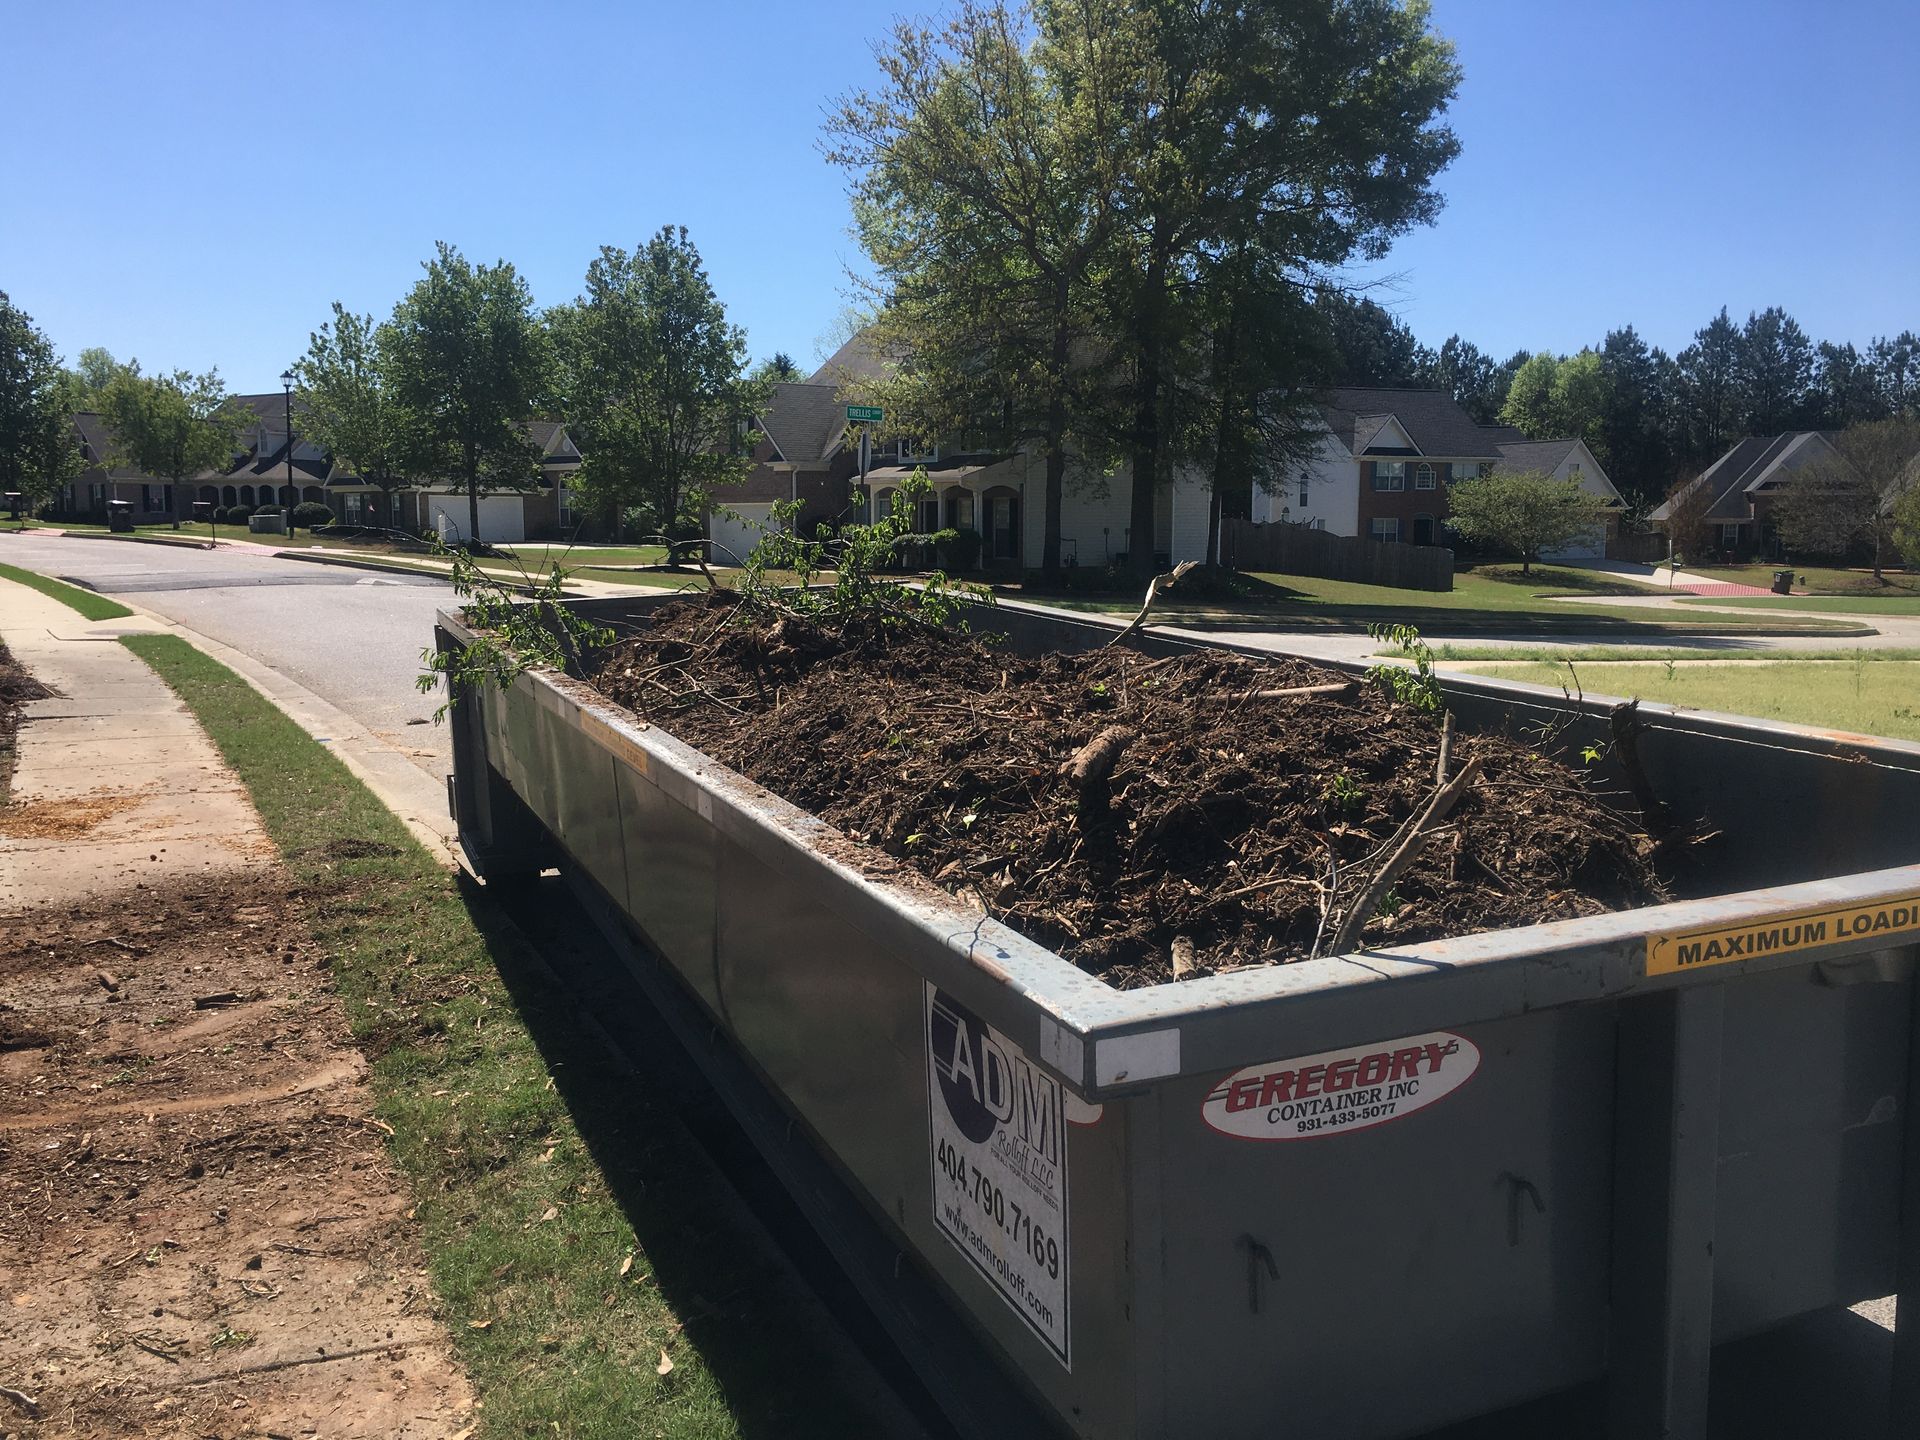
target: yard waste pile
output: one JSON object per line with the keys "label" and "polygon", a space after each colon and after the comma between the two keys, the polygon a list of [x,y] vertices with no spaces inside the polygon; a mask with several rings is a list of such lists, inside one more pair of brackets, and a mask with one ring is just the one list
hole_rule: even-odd
{"label": "yard waste pile", "polygon": [[796,616],[749,617],[723,592],[654,610],[645,629],[594,655],[589,679],[605,695],[845,833],[896,858],[955,896],[1120,988],[1337,952],[1334,942],[1395,945],[1660,902],[1670,898],[1631,800],[1548,753],[1543,737],[1453,734],[1438,714],[1372,683],[1301,661],[1209,651],[1154,660],[1125,647],[1022,658],[994,646],[991,636],[882,625],[822,627]]}

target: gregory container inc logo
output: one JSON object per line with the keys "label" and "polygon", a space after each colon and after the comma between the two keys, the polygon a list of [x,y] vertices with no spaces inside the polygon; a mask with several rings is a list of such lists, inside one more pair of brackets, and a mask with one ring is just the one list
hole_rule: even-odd
{"label": "gregory container inc logo", "polygon": [[1296,1140],[1370,1129],[1433,1105],[1463,1086],[1478,1070],[1482,1054],[1470,1039],[1450,1032],[1433,1033],[1248,1067],[1228,1076],[1210,1091],[1203,1105],[1203,1120],[1215,1131],[1235,1138],[1266,1141]]}
{"label": "gregory container inc logo", "polygon": [[1032,1062],[1020,1047],[942,991],[925,986],[930,1157],[934,1224],[1063,1364],[1070,1367],[1068,1166],[1065,1091],[1057,1080]]}

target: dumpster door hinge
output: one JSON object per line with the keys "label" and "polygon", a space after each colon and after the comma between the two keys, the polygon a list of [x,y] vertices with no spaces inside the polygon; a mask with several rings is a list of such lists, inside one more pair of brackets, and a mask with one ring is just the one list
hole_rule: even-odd
{"label": "dumpster door hinge", "polygon": [[1500,1178],[1508,1187],[1508,1234],[1510,1247],[1518,1247],[1521,1239],[1523,1213],[1521,1202],[1523,1196],[1530,1199],[1536,1213],[1545,1215],[1546,1207],[1538,1189],[1528,1180],[1511,1172],[1502,1172]]}
{"label": "dumpster door hinge", "polygon": [[1273,1255],[1265,1245],[1250,1235],[1242,1235],[1238,1242],[1248,1250],[1247,1275],[1249,1312],[1255,1315],[1260,1314],[1260,1280],[1263,1267],[1269,1280],[1277,1282],[1279,1275]]}

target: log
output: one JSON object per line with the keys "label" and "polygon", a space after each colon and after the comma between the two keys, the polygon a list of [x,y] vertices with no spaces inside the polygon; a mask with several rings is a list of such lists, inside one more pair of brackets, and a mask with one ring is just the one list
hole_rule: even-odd
{"label": "log", "polygon": [[1436,787],[1446,783],[1454,735],[1455,722],[1453,712],[1449,709],[1444,716],[1436,769],[1435,781]]}
{"label": "log", "polygon": [[1181,578],[1199,566],[1199,561],[1181,561],[1172,571],[1157,575],[1150,580],[1141,609],[1129,624],[1109,640],[1103,648],[1109,648],[1122,642],[1144,624],[1156,600],[1165,590],[1171,589]]}
{"label": "log", "polygon": [[1102,782],[1110,775],[1125,748],[1138,738],[1138,732],[1129,727],[1117,725],[1104,729],[1059,767],[1059,773],[1065,776],[1077,787],[1083,790]]}
{"label": "log", "polygon": [[1344,916],[1331,942],[1330,954],[1338,955],[1351,952],[1376,908],[1395,880],[1412,864],[1439,826],[1480,773],[1481,761],[1477,758],[1469,761],[1456,777],[1436,791],[1413,826],[1387,858]]}
{"label": "log", "polygon": [[1277,689],[1258,689],[1229,693],[1216,697],[1237,702],[1259,700],[1273,700],[1322,696],[1334,697],[1348,695],[1357,690],[1358,682],[1354,680],[1343,681]]}
{"label": "log", "polygon": [[1630,790],[1641,812],[1644,829],[1657,841],[1666,840],[1675,831],[1672,810],[1655,792],[1642,764],[1637,745],[1640,728],[1637,699],[1614,706],[1609,713],[1609,725],[1615,756],[1620,764]]}
{"label": "log", "polygon": [[1175,979],[1183,978],[1196,968],[1195,943],[1191,938],[1183,935],[1175,937],[1171,944],[1172,973]]}

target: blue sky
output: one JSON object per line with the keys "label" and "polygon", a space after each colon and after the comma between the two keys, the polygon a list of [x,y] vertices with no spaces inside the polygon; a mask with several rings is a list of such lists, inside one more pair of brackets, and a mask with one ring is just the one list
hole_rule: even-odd
{"label": "blue sky", "polygon": [[[441,237],[478,259],[511,258],[543,304],[571,298],[599,244],[635,245],[662,223],[686,224],[757,357],[782,348],[809,368],[845,299],[851,242],[842,180],[816,149],[825,104],[862,77],[867,44],[901,8],[891,0],[843,0],[832,6],[752,1],[519,4],[287,0],[275,5],[0,0],[0,54],[8,57],[7,118],[0,132],[0,283],[69,356],[92,343],[158,368],[218,366],[233,389],[269,389],[335,300],[384,315]],[[1465,151],[1441,182],[1449,203],[1437,227],[1407,237],[1380,272],[1395,279],[1377,294],[1432,344],[1456,329],[1487,349],[1574,348],[1629,320],[1651,341],[1677,349],[1715,310],[1785,305],[1816,338],[1864,340],[1920,324],[1920,95],[1910,76],[1920,45],[1920,7],[1909,0],[1601,0],[1434,0],[1435,27],[1456,41],[1467,76],[1451,116]]]}

